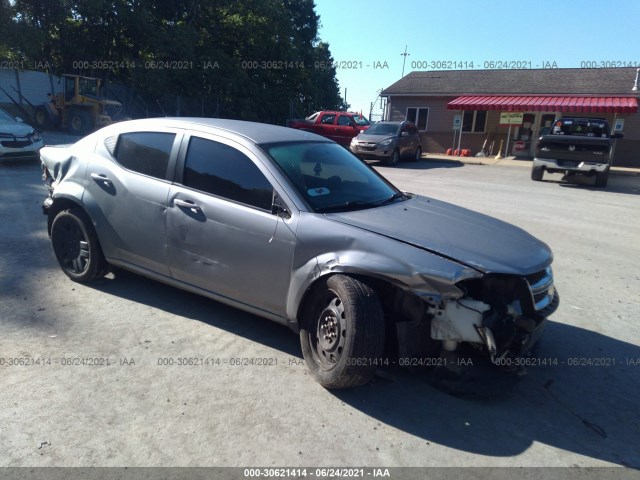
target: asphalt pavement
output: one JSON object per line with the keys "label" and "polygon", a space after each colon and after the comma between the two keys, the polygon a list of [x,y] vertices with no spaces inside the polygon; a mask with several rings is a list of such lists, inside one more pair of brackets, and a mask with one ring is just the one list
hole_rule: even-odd
{"label": "asphalt pavement", "polygon": [[60,271],[52,251],[40,205],[45,194],[37,162],[0,166],[0,466],[161,466],[574,467],[623,467],[625,476],[640,468],[640,369],[640,221],[640,177],[613,176],[604,190],[560,181],[561,175],[549,175],[544,182],[531,182],[528,170],[512,165],[472,165],[461,162],[427,159],[395,168],[373,165],[400,188],[444,200],[514,223],[542,239],[554,249],[556,285],[563,299],[544,336],[540,360],[512,390],[494,399],[468,400],[452,397],[432,387],[420,376],[395,367],[366,387],[344,391],[326,391],[310,378],[302,361],[298,337],[285,327],[124,271],[89,285],[74,284]]}

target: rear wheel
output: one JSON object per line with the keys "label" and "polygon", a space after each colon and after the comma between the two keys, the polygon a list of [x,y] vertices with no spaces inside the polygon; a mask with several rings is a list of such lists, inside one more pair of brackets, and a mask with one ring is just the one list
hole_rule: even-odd
{"label": "rear wheel", "polygon": [[544,172],[544,167],[540,166],[533,166],[531,172],[531,179],[535,181],[542,181]]}
{"label": "rear wheel", "polygon": [[108,265],[102,253],[96,233],[88,217],[80,208],[72,208],[58,213],[53,221],[51,229],[51,239],[55,255],[63,271],[68,277],[77,282],[84,283],[104,276],[108,271]]}
{"label": "rear wheel", "polygon": [[608,167],[605,171],[601,172],[596,172],[595,181],[595,186],[600,187],[604,187],[606,186],[608,182],[609,173],[609,169]]}
{"label": "rear wheel", "polygon": [[44,130],[49,128],[51,123],[49,113],[44,106],[40,106],[35,109],[34,117],[36,125],[40,130]]}
{"label": "rear wheel", "polygon": [[305,361],[314,379],[326,388],[346,388],[366,384],[373,376],[384,350],[384,316],[378,296],[372,288],[355,278],[343,275],[334,275],[316,285],[304,314],[300,332],[301,347]]}

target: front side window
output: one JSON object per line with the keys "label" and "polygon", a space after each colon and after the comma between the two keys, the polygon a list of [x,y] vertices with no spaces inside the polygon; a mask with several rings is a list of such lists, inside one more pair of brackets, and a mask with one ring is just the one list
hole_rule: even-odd
{"label": "front side window", "polygon": [[340,115],[338,119],[338,125],[343,126],[350,126],[353,124],[352,123],[349,117],[344,115]]}
{"label": "front side window", "polygon": [[184,168],[183,185],[230,200],[265,210],[271,211],[273,196],[273,188],[267,179],[250,158],[236,149],[218,142],[197,137],[192,137],[189,142]]}
{"label": "front side window", "polygon": [[175,137],[175,133],[161,132],[133,132],[120,134],[117,143],[114,153],[114,157],[118,163],[127,169],[139,173],[157,178],[164,179],[166,178],[169,161]]}
{"label": "front side window", "polygon": [[316,213],[328,213],[376,207],[405,198],[400,192],[365,163],[338,144],[322,142],[300,142],[269,145],[262,146],[265,150],[285,174],[299,193]]}

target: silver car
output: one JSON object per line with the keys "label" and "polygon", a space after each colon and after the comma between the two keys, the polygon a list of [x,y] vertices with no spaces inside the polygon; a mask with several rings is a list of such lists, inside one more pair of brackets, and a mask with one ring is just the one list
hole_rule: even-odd
{"label": "silver car", "polygon": [[350,152],[324,137],[284,127],[228,120],[164,118],[123,122],[106,127],[67,147],[44,147],[41,152],[43,175],[50,190],[43,206],[55,255],[64,273],[75,282],[87,282],[107,275],[110,264],[194,292],[286,325],[299,333],[303,356],[314,378],[328,389],[366,384],[381,365],[427,365],[447,378],[463,375],[458,358],[476,354],[496,368],[511,368],[535,345],[558,302],[551,269],[552,254],[546,245],[513,225],[433,199],[400,191]]}
{"label": "silver car", "polygon": [[43,144],[40,134],[32,127],[24,123],[21,118],[15,117],[4,110],[0,108],[0,161],[7,160],[38,159],[39,151]]}
{"label": "silver car", "polygon": [[403,122],[379,122],[373,125],[353,138],[350,145],[350,150],[361,158],[372,160],[380,160],[389,165],[397,165],[401,159],[407,158],[413,161],[419,160],[423,156],[419,131],[413,123],[405,121]]}

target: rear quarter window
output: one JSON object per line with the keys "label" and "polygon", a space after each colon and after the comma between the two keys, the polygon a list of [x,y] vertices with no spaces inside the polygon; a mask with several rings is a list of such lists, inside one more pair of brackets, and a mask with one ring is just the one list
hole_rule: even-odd
{"label": "rear quarter window", "polygon": [[119,135],[113,156],[120,165],[129,170],[160,179],[165,179],[167,174],[167,170],[172,149],[175,138],[175,134],[166,132],[130,132]]}

